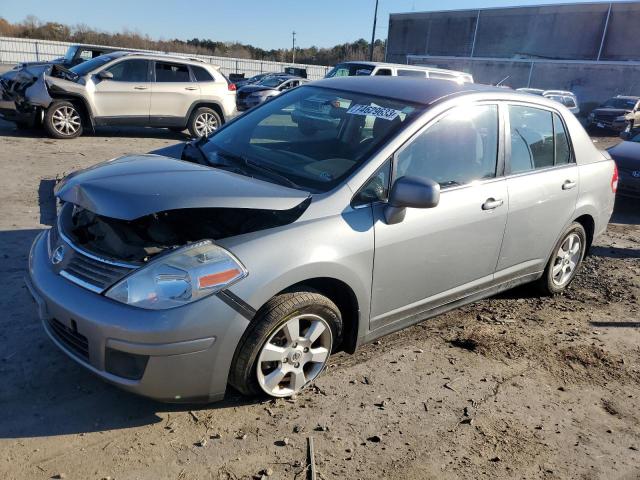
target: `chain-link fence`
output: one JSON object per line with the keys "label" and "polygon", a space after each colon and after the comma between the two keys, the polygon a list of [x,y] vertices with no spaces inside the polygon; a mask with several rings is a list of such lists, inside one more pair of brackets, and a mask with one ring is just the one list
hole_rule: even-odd
{"label": "chain-link fence", "polygon": [[[313,79],[323,78],[330,67],[325,66],[277,62],[192,54],[143,50],[152,53],[164,53],[197,58],[211,64],[219,65],[221,70],[225,75],[236,74],[244,74],[246,78],[265,72],[281,72],[287,65],[306,69],[308,78]],[[49,61],[64,56],[68,48],[72,43],[64,42],[6,37],[0,37],[0,63],[12,64],[21,62],[40,61]]]}

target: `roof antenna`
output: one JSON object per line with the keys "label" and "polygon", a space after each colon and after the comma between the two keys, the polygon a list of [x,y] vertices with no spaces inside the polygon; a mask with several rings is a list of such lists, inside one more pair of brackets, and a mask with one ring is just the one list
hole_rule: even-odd
{"label": "roof antenna", "polygon": [[498,82],[495,86],[499,86],[504,82],[510,78],[510,75],[507,76]]}

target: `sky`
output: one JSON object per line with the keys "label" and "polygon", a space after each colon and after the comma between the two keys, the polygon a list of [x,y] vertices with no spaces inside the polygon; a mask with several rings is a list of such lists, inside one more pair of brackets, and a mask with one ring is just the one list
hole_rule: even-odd
{"label": "sky", "polygon": [[[98,1],[76,0],[0,0],[0,16],[11,22],[22,21],[27,15],[34,15],[44,21],[53,21],[71,25],[84,24],[99,30],[117,32],[126,29],[149,35],[154,39],[187,39],[196,38],[220,41],[235,41],[266,49],[291,48],[292,31],[296,31],[296,45],[304,48],[312,46],[328,47],[362,38],[370,40],[375,0],[209,0],[197,2],[165,0],[114,0]],[[375,38],[387,39],[389,13],[546,4],[563,3],[567,1],[539,0],[450,0],[444,2],[429,0],[379,0],[378,21]],[[574,0],[574,4],[590,0]]]}

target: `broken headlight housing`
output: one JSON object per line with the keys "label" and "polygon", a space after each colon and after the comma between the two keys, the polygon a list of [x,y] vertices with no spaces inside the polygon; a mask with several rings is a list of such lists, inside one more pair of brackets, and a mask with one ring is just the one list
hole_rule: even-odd
{"label": "broken headlight housing", "polygon": [[230,286],[248,275],[246,268],[227,250],[207,240],[185,246],[155,260],[131,274],[116,284],[105,293],[107,297],[123,303],[141,308],[159,310],[181,306],[208,296]]}

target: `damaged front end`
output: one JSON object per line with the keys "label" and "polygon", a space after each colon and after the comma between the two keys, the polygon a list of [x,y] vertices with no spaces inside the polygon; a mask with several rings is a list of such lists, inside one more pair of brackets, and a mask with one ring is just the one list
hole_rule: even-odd
{"label": "damaged front end", "polygon": [[57,65],[31,65],[20,69],[9,71],[0,77],[0,115],[3,119],[27,126],[33,126],[41,123],[45,111],[53,101],[55,97],[78,96],[82,90],[82,86],[77,83],[78,76],[64,67]]}
{"label": "damaged front end", "polygon": [[116,159],[68,176],[56,188],[56,195],[62,204],[56,225],[49,234],[49,254],[55,270],[62,276],[79,285],[123,302],[146,308],[166,308],[178,305],[187,297],[192,301],[248,274],[240,262],[232,254],[216,244],[216,240],[282,226],[295,222],[305,211],[312,200],[308,193],[222,170],[155,155],[141,155]]}

